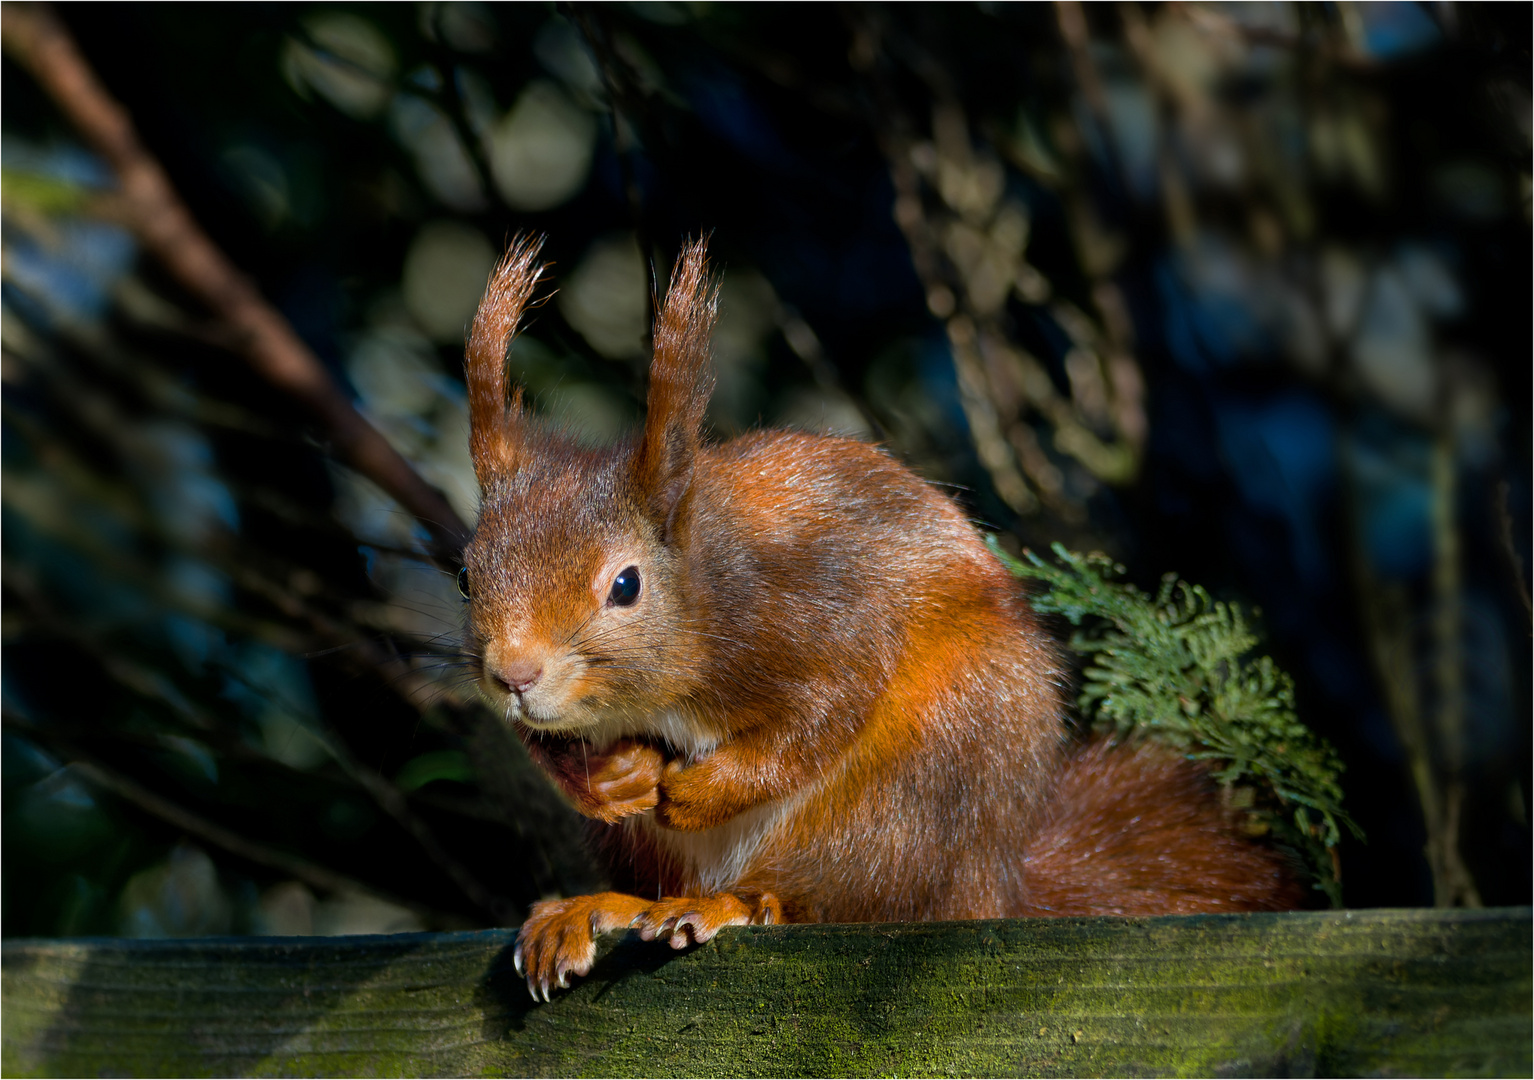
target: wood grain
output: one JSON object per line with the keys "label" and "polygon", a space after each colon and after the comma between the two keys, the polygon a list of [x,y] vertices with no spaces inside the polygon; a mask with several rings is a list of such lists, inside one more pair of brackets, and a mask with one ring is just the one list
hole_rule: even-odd
{"label": "wood grain", "polygon": [[605,938],[594,974],[547,1005],[533,1003],[510,963],[514,931],[330,939],[14,940],[4,943],[0,980],[0,1066],[7,1076],[36,1075],[1261,1075],[1528,1075],[1531,1070],[1530,909],[1490,911],[1399,910],[1132,919],[1055,919],[889,925],[816,925],[734,929],[685,955],[627,937]]}

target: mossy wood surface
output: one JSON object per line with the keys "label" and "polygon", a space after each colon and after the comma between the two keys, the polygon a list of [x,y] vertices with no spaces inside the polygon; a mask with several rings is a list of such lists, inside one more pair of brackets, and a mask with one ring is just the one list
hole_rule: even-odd
{"label": "mossy wood surface", "polygon": [[1529,1075],[1531,1071],[1531,912],[1513,909],[1481,912],[1394,910],[1238,916],[777,927],[732,930],[685,955],[631,938],[606,938],[594,974],[546,1004],[533,1004],[511,965],[512,931],[333,939],[11,940],[2,951],[4,1075],[753,1075],[923,1074],[1026,1075]]}

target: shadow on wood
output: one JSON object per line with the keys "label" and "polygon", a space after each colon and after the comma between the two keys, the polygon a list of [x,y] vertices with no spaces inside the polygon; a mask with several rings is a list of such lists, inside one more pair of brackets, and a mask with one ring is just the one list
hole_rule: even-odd
{"label": "shadow on wood", "polygon": [[326,939],[12,940],[2,951],[4,1075],[837,1075],[841,1074],[1098,1075],[1528,1075],[1531,1070],[1531,911],[1495,911],[1398,910],[1225,916],[743,928],[684,954],[629,938],[606,938],[594,974],[548,1004],[534,1004],[511,964],[512,931]]}

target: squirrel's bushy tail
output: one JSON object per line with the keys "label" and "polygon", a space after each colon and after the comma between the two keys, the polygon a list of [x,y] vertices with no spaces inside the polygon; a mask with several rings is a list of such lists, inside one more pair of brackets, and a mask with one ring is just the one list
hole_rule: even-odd
{"label": "squirrel's bushy tail", "polygon": [[1218,788],[1203,767],[1158,744],[1122,746],[1100,738],[1083,746],[1066,765],[1046,818],[1028,846],[1025,868],[1027,890],[1025,915],[1164,915],[1294,909],[1305,904],[1307,892],[1289,858],[1244,831],[1242,813],[1225,805]]}

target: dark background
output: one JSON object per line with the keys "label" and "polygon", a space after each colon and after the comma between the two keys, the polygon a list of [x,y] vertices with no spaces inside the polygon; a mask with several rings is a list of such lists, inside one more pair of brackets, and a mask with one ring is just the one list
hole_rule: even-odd
{"label": "dark background", "polygon": [[[1529,13],[1517,5],[774,6],[641,3],[625,5],[68,5],[57,12],[197,218],[399,448],[472,519],[460,380],[462,333],[492,260],[515,231],[545,232],[557,288],[512,355],[540,410],[604,439],[641,415],[647,259],[661,280],[684,236],[706,233],[725,284],[713,426],[721,437],[760,423],[830,428],[882,440],[1011,545],[1106,550],[1144,587],[1170,570],[1259,611],[1267,648],[1297,680],[1301,717],[1342,752],[1349,811],[1368,835],[1341,852],[1350,906],[1529,903],[1530,151]],[[479,708],[461,674],[452,576],[423,558],[423,530],[327,452],[325,431],[243,362],[227,332],[144,253],[111,210],[113,178],[13,58],[4,64],[4,934],[337,932],[504,924],[541,896],[593,887],[572,819]]]}

